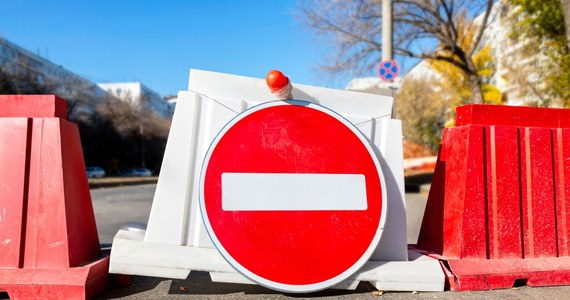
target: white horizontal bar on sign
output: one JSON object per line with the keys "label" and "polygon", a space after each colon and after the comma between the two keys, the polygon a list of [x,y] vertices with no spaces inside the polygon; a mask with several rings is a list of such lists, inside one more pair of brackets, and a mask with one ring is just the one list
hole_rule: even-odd
{"label": "white horizontal bar on sign", "polygon": [[365,178],[364,174],[336,174],[292,173],[222,173],[222,210],[227,211],[314,211],[337,210],[367,210],[367,204]]}

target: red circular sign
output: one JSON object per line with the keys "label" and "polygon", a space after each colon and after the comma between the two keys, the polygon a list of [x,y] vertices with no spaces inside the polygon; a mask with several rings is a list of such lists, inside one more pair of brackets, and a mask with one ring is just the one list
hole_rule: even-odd
{"label": "red circular sign", "polygon": [[350,122],[325,107],[302,101],[278,101],[261,104],[240,114],[224,127],[212,143],[204,159],[200,181],[200,205],[206,229],[216,247],[230,264],[246,277],[266,287],[289,292],[310,292],[334,286],[350,276],[366,263],[378,244],[384,226],[386,206],[385,185],[379,162],[368,141]]}

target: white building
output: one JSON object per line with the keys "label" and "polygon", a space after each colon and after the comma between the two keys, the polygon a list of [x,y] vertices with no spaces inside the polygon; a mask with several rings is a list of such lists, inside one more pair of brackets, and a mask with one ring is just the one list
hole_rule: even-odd
{"label": "white building", "polygon": [[535,103],[540,104],[542,96],[540,92],[545,86],[538,72],[538,66],[544,65],[549,58],[544,51],[543,45],[532,45],[534,50],[531,55],[523,53],[523,49],[528,46],[529,40],[525,39],[521,39],[511,34],[512,28],[518,20],[514,16],[518,8],[512,5],[507,0],[499,0],[494,5],[484,37],[482,44],[488,43],[491,47],[492,54],[495,59],[495,73],[492,79],[492,84],[496,86],[501,92],[503,97],[503,101],[511,105],[522,105],[530,103]]}
{"label": "white building", "polygon": [[54,93],[68,100],[68,108],[73,110],[71,118],[84,114],[93,114],[98,103],[104,99],[108,92],[120,99],[124,99],[128,93],[133,100],[146,99],[145,103],[147,107],[163,118],[172,118],[174,107],[154,91],[139,82],[127,83],[116,83],[96,84],[48,60],[0,37],[0,66],[8,75],[25,74],[32,76],[40,85],[50,85],[55,87]]}
{"label": "white building", "polygon": [[397,77],[394,81],[388,82],[383,80],[378,77],[365,77],[363,78],[358,78],[352,79],[349,83],[345,88],[345,90],[364,92],[369,93],[383,95],[393,96],[397,91],[400,87],[401,81],[401,77]]}
{"label": "white building", "polygon": [[178,97],[173,97],[169,99],[167,99],[167,101],[172,108],[173,112],[175,108],[178,100]]}
{"label": "white building", "polygon": [[142,103],[147,108],[164,118],[171,118],[173,114],[174,108],[170,103],[156,92],[139,82],[127,82],[123,83],[101,83],[97,85],[108,93],[122,100]]}
{"label": "white building", "polygon": [[443,77],[439,73],[435,71],[431,65],[431,62],[427,60],[422,60],[412,68],[408,72],[404,77],[403,81],[409,78],[418,79],[440,80]]}
{"label": "white building", "polygon": [[51,85],[56,88],[54,93],[68,100],[68,109],[73,108],[73,115],[78,115],[84,113],[90,114],[94,112],[95,107],[100,100],[105,96],[105,92],[92,82],[76,74],[65,69],[60,65],[54,63],[21,47],[0,37],[0,67],[7,73],[12,75],[19,74],[26,74],[33,77],[40,85]]}

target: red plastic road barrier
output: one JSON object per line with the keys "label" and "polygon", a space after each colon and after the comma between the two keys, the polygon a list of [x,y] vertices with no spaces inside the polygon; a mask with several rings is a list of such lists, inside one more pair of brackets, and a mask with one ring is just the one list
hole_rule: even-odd
{"label": "red plastic road barrier", "polygon": [[11,95],[9,96],[1,96],[1,101],[0,117],[16,117],[39,118],[50,118],[54,117],[66,119],[67,113],[67,106],[65,100],[53,95]]}
{"label": "red plastic road barrier", "polygon": [[476,105],[457,107],[457,127],[445,129],[420,233],[417,247],[442,256],[442,265],[448,275],[450,289],[455,290],[477,290],[507,288],[517,285],[541,286],[570,284],[570,110],[522,107]]}
{"label": "red plastic road barrier", "polygon": [[108,257],[102,257],[88,185],[77,125],[65,120],[66,101],[55,96],[35,96],[0,96],[0,290],[6,291],[11,299],[84,299],[92,296],[108,285]]}

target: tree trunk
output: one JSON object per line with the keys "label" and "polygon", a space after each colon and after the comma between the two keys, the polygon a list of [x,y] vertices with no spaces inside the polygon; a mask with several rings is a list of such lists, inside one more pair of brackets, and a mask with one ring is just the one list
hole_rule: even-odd
{"label": "tree trunk", "polygon": [[471,57],[464,56],[465,64],[467,68],[466,72],[468,76],[471,91],[471,95],[470,104],[483,104],[483,96],[481,82],[481,78],[477,71],[477,68]]}
{"label": "tree trunk", "polygon": [[570,0],[560,0],[564,16],[565,24],[565,28],[567,40],[567,44],[569,51],[570,49]]}
{"label": "tree trunk", "polygon": [[469,77],[469,82],[472,95],[471,96],[470,103],[475,104],[483,104],[483,96],[481,84],[481,77],[476,73],[471,73],[467,76]]}

